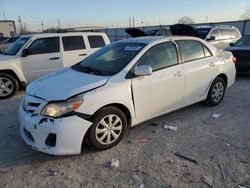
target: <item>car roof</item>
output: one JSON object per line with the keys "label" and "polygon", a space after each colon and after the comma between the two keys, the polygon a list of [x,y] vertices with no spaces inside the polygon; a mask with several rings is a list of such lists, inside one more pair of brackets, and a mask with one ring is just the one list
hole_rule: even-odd
{"label": "car roof", "polygon": [[148,37],[143,37],[131,38],[118,41],[116,42],[125,43],[140,43],[149,44],[155,42],[160,42],[175,40],[186,40],[184,39],[191,40],[198,40],[198,41],[202,40],[196,37],[182,36],[146,36]]}
{"label": "car roof", "polygon": [[44,33],[36,34],[24,35],[21,37],[49,37],[64,36],[80,35],[84,34],[82,35],[98,35],[102,34],[100,35],[106,34],[102,32],[67,32],[65,33]]}

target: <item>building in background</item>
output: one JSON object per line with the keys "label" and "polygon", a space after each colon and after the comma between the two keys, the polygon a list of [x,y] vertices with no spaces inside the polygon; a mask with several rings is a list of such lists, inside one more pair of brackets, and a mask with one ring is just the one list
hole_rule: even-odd
{"label": "building in background", "polygon": [[16,31],[15,22],[11,20],[0,20],[0,37],[14,37],[16,35]]}

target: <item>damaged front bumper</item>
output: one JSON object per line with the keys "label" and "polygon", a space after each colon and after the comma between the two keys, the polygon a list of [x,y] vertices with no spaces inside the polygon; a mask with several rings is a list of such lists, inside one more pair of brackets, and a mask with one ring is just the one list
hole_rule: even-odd
{"label": "damaged front bumper", "polygon": [[56,119],[46,117],[39,115],[35,115],[24,110],[23,100],[19,108],[20,132],[22,137],[24,141],[34,149],[43,152],[54,155],[64,155],[77,154],[81,153],[82,142],[85,135],[88,129],[92,124],[92,122],[90,122],[77,116],[73,116]]}

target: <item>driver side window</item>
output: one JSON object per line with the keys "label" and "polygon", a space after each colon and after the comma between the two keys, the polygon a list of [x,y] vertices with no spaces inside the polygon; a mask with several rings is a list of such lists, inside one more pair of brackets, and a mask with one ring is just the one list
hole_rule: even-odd
{"label": "driver side window", "polygon": [[175,45],[171,42],[167,42],[155,46],[153,47],[143,55],[143,57],[139,60],[139,64],[137,65],[147,65],[151,66],[153,71],[155,71],[171,66],[178,64],[177,52],[176,49]]}
{"label": "driver side window", "polygon": [[31,55],[39,54],[54,53],[58,52],[60,51],[59,46],[59,37],[53,37],[49,38],[43,38],[35,40],[29,47],[28,50]]}

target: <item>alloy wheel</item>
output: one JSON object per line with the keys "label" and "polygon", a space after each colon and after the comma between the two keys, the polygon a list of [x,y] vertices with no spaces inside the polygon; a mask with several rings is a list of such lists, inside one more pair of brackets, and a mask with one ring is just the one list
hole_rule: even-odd
{"label": "alloy wheel", "polygon": [[9,79],[5,77],[0,77],[0,97],[5,97],[9,95],[13,92],[14,88],[14,83]]}

